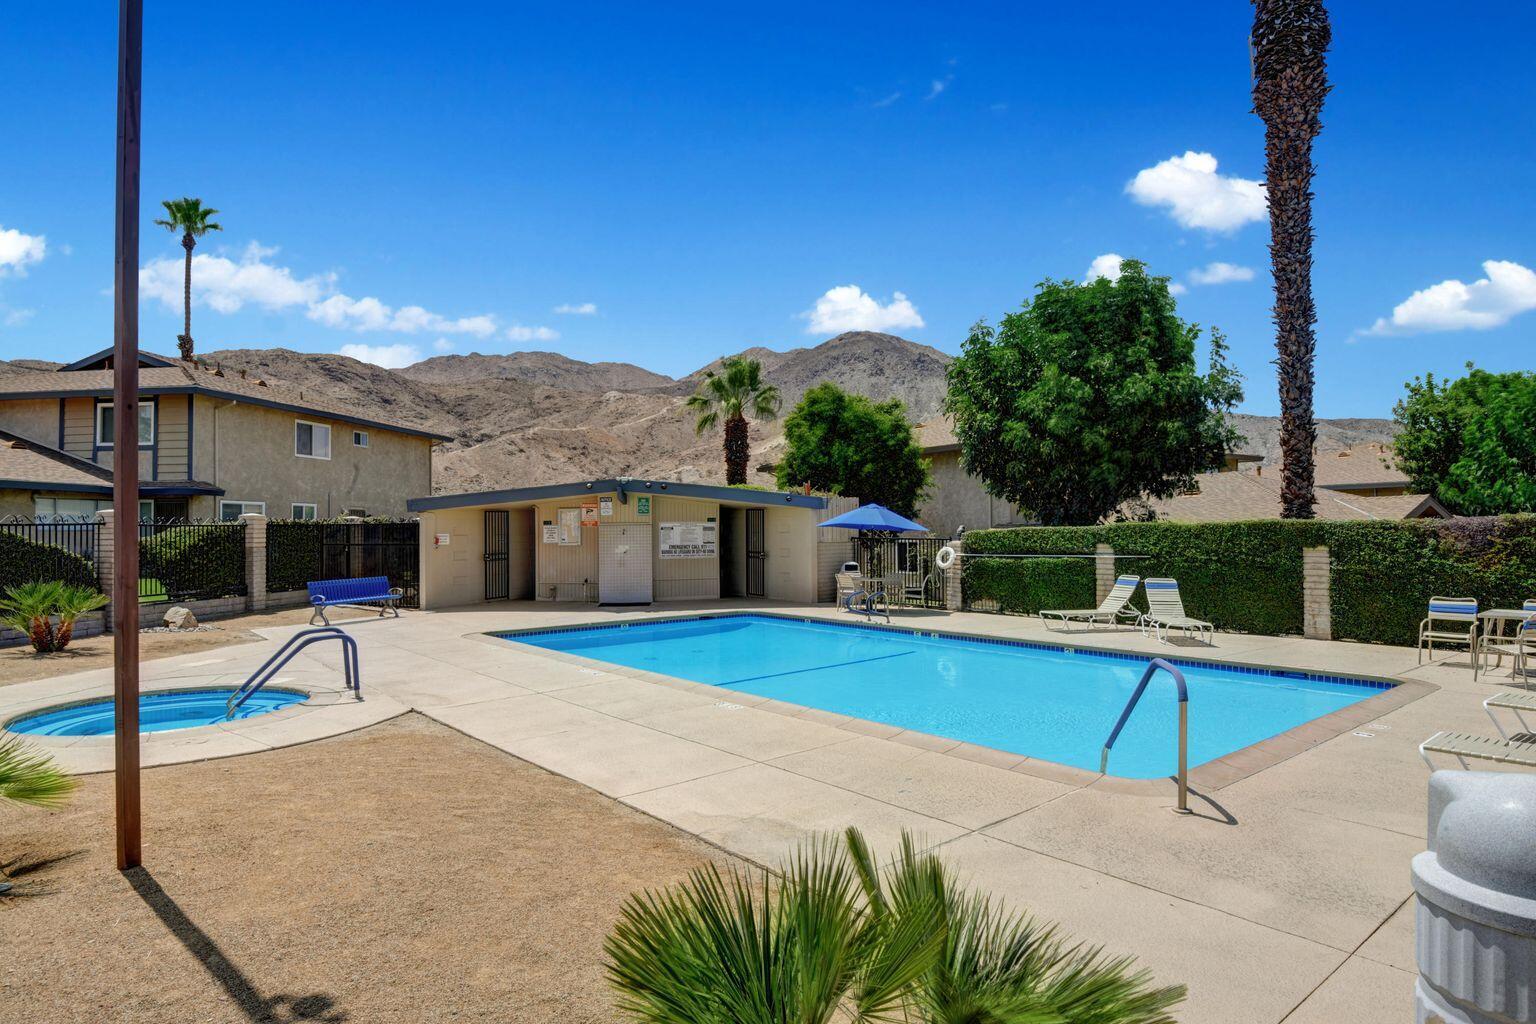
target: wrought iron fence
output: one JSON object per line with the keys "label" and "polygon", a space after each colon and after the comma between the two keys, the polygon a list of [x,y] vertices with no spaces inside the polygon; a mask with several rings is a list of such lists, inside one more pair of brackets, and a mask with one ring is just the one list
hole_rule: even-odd
{"label": "wrought iron fence", "polygon": [[896,537],[883,539],[852,538],[853,560],[857,561],[863,574],[883,577],[887,583],[887,595],[891,603],[911,607],[942,608],[946,606],[947,574],[938,568],[935,561],[938,552],[949,540],[937,537]]}
{"label": "wrought iron fence", "polygon": [[304,589],[308,582],[317,580],[385,576],[392,586],[402,589],[402,607],[419,607],[419,523],[415,520],[370,520],[356,521],[272,520],[267,525],[267,583],[269,592]]}
{"label": "wrought iron fence", "polygon": [[141,603],[180,602],[246,594],[245,524],[240,521],[198,521],[179,519],[143,520],[139,524],[139,590]]}
{"label": "wrought iron fence", "polygon": [[96,561],[100,527],[93,517],[89,520],[66,517],[37,519],[17,517],[0,518],[0,590],[23,583],[59,580],[78,585],[96,587],[99,583]]}

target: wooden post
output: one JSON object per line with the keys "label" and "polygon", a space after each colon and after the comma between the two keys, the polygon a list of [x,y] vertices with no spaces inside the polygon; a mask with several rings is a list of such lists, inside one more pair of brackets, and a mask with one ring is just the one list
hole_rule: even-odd
{"label": "wooden post", "polygon": [[142,862],[140,805],[138,523],[138,302],[141,78],[142,60],[142,0],[120,0],[116,167],[113,384],[114,394],[113,501],[114,518],[112,599],[114,635],[115,768],[117,864],[121,871],[136,867]]}

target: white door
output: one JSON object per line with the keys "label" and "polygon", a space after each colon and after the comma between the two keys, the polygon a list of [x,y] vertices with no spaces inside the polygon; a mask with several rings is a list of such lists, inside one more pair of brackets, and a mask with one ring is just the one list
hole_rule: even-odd
{"label": "white door", "polygon": [[603,604],[648,604],[652,602],[653,564],[652,559],[652,528],[650,524],[605,524],[599,524],[599,601]]}

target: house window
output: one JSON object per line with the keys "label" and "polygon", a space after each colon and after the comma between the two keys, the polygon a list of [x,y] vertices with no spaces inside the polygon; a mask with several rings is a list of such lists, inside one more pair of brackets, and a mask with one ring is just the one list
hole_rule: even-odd
{"label": "house window", "polygon": [[327,425],[300,420],[296,422],[295,441],[295,455],[299,457],[322,459],[328,460],[331,456],[330,450],[331,428]]}
{"label": "house window", "polygon": [[344,508],[341,515],[362,518],[367,518],[367,511],[363,508]]}
{"label": "house window", "polygon": [[[99,448],[110,447],[115,443],[114,403],[99,403],[96,407],[95,446]],[[152,447],[155,442],[156,404],[153,399],[141,401],[138,407],[139,416],[138,431],[138,445],[142,448]]]}
{"label": "house window", "polygon": [[265,514],[265,503],[233,500],[219,500],[219,519],[226,521],[234,521],[244,514]]}
{"label": "house window", "polygon": [[40,522],[72,522],[93,520],[97,511],[111,508],[111,501],[86,498],[62,498],[38,496],[34,498],[34,518]]}
{"label": "house window", "polygon": [[354,447],[369,448],[369,435],[367,431],[359,430],[352,431]]}
{"label": "house window", "polygon": [[293,503],[291,506],[291,518],[295,520],[300,520],[311,521],[317,519],[317,505],[313,503]]}

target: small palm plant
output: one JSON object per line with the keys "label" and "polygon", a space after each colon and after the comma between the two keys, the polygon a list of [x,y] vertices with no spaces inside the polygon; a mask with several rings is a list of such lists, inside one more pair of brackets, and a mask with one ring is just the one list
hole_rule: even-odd
{"label": "small palm plant", "polygon": [[24,583],[7,589],[4,599],[0,599],[0,620],[27,634],[34,649],[39,653],[50,653],[64,650],[71,641],[74,625],[80,615],[106,605],[108,598],[90,588],[56,581]]}
{"label": "small palm plant", "polygon": [[1184,998],[1183,986],[1157,987],[1127,958],[1108,958],[1098,949],[1068,944],[1048,928],[960,885],[938,857],[920,851],[910,835],[903,834],[899,855],[882,871],[860,833],[849,828],[843,844],[824,839],[803,848],[790,860],[777,884],[734,871],[727,877],[712,867],[696,871],[677,889],[631,897],[605,947],[620,1009],[632,1019],[650,1024],[822,1024],[886,1020],[933,1024],[1172,1024],[1166,1011]]}
{"label": "small palm plant", "polygon": [[708,373],[696,392],[687,399],[686,407],[697,413],[696,433],[702,434],[724,419],[724,450],[727,484],[746,484],[750,452],[748,413],[760,420],[770,421],[776,418],[781,407],[781,397],[776,387],[763,381],[761,365],[757,360],[728,356],[723,361],[719,372]]}
{"label": "small palm plant", "polygon": [[161,201],[168,218],[158,219],[154,222],[174,233],[182,232],[181,243],[185,252],[184,297],[184,333],[178,337],[178,346],[182,359],[189,360],[193,359],[194,347],[190,325],[192,258],[197,239],[211,231],[221,231],[223,227],[210,219],[220,211],[203,206],[199,198],[186,197],[181,199]]}
{"label": "small palm plant", "polygon": [[[79,786],[79,779],[64,774],[56,767],[49,756],[28,746],[18,736],[0,740],[0,801],[10,801],[42,808],[60,807]],[[0,880],[0,896],[16,888],[11,882]],[[19,874],[20,870],[13,862],[8,868]],[[17,888],[13,895],[19,895],[23,890]]]}

